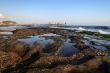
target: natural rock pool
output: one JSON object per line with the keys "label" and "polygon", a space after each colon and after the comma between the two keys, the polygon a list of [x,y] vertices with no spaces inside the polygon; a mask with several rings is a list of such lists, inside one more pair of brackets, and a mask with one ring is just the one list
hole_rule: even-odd
{"label": "natural rock pool", "polygon": [[[73,31],[59,29],[41,28],[31,28],[27,29],[18,29],[14,31],[10,31],[10,30],[4,32],[12,32],[14,33],[10,35],[7,33],[0,35],[0,59],[0,72],[3,73],[37,73],[35,72],[42,73],[52,73],[55,71],[56,71],[55,73],[66,73],[67,71],[73,73],[75,70],[76,72],[81,73],[85,72],[87,73],[92,71],[90,70],[94,70],[97,71],[93,73],[97,73],[97,72],[101,73],[101,70],[105,70],[102,68],[110,69],[110,63],[109,40],[104,39],[96,36],[90,35],[91,36],[86,36],[76,33]],[[89,70],[87,69],[88,67],[89,69]],[[81,72],[77,72],[79,71],[81,71]]]}
{"label": "natural rock pool", "polygon": [[88,35],[84,36],[84,40],[82,41],[84,41],[86,45],[92,46],[98,49],[103,50],[108,50],[109,48],[108,49],[105,47],[110,45],[110,40],[106,40],[99,37],[93,36],[86,36]]}
{"label": "natural rock pool", "polygon": [[[53,39],[56,37],[61,37],[61,35],[51,33],[49,34],[40,35],[34,36],[29,36],[25,38],[26,37],[18,39],[18,41],[23,42],[30,45],[34,46],[35,43],[39,43],[45,45],[56,43],[57,43],[56,39]],[[69,39],[64,39],[63,42],[63,46],[61,50],[60,51],[61,55],[64,56],[72,56],[72,55],[77,53],[79,50],[78,49],[74,47],[74,43],[69,43],[72,41]],[[53,37],[53,38],[49,38],[49,37]]]}

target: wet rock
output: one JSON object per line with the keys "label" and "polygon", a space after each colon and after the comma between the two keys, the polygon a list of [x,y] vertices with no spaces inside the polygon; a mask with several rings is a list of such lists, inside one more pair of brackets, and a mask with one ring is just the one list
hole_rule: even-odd
{"label": "wet rock", "polygon": [[12,49],[11,50],[16,53],[22,57],[26,55],[29,51],[31,47],[29,45],[21,43],[14,44],[17,45]]}
{"label": "wet rock", "polygon": [[[3,39],[0,35],[0,68],[3,69],[7,69],[2,72],[5,73],[42,73],[110,73],[110,65],[109,52],[104,50],[105,51],[101,51],[96,48],[87,46],[82,40],[83,40],[83,37],[79,35],[75,34],[69,35],[68,34],[69,32],[59,29],[58,30],[54,29],[46,28],[36,28],[38,29],[31,28],[33,29],[22,29],[16,30],[14,31],[14,35],[11,36],[6,39]],[[28,44],[22,43],[17,41],[18,38],[24,38],[31,35],[36,35],[50,33],[59,34],[63,36],[53,37],[46,37],[46,39],[54,39],[55,41],[55,43],[46,45],[46,46],[42,44],[39,44],[39,42],[35,43],[34,46],[26,45]],[[64,39],[67,39],[68,37],[68,35],[71,40],[73,42],[77,45],[74,46],[80,50],[78,53],[68,57],[65,57],[60,55],[60,51],[64,45]],[[94,45],[96,43],[92,42],[90,44]],[[107,49],[109,49],[109,46],[107,46]],[[11,69],[9,68],[12,67]]]}
{"label": "wet rock", "polygon": [[13,34],[17,36],[28,36],[37,34],[38,33],[33,30],[25,29],[20,29],[22,30],[17,30],[13,31]]}
{"label": "wet rock", "polygon": [[71,35],[73,36],[69,36],[70,39],[72,39],[70,40],[74,42],[75,40],[75,42],[80,41],[82,37],[78,35]]}
{"label": "wet rock", "polygon": [[[110,67],[109,60],[106,59],[108,58],[102,57],[97,57],[93,59],[92,59],[85,63],[81,65],[77,65],[73,66],[74,65],[67,66],[66,70],[64,67],[64,70],[68,73],[74,73],[72,72],[79,73],[109,73],[110,71]],[[108,65],[104,64],[107,69],[108,70],[104,70],[103,66],[101,65],[104,63],[104,59],[105,60],[107,64]]]}
{"label": "wet rock", "polygon": [[0,33],[0,40],[4,38],[3,37]]}
{"label": "wet rock", "polygon": [[54,44],[47,44],[45,48],[43,50],[44,53],[51,53],[53,50],[55,46]]}
{"label": "wet rock", "polygon": [[87,45],[86,44],[82,39],[83,39],[83,37],[79,35],[72,35],[74,36],[70,36],[68,37],[72,40],[71,41],[75,43],[75,47],[80,50],[82,50],[90,47]]}
{"label": "wet rock", "polygon": [[3,69],[9,67],[14,66],[22,60],[20,56],[15,53],[12,52],[8,53],[0,51],[0,69]]}
{"label": "wet rock", "polygon": [[37,51],[42,52],[43,50],[46,46],[45,45],[40,43],[35,43],[37,44],[33,44],[35,45],[33,49],[33,51]]}
{"label": "wet rock", "polygon": [[12,68],[9,67],[1,71],[1,73],[26,73],[27,69],[28,66],[38,59],[39,59],[39,53],[34,53],[36,54],[32,54],[31,57],[25,60],[23,60],[15,65],[16,66],[10,67]]}
{"label": "wet rock", "polygon": [[59,67],[52,68],[48,69],[50,68],[46,69],[38,68],[32,68],[27,71],[27,73],[66,73],[61,69],[64,67],[60,66],[57,66]]}
{"label": "wet rock", "polygon": [[16,40],[8,39],[3,39],[3,41],[0,41],[0,45],[1,43],[0,47],[2,50],[2,51],[6,52],[10,52],[10,50],[14,48],[15,44],[17,44],[17,41]]}
{"label": "wet rock", "polygon": [[68,62],[68,58],[61,57],[59,56],[50,56],[46,57],[42,57],[37,61],[33,64],[30,66],[32,67],[45,68],[50,68],[56,66],[56,65]]}
{"label": "wet rock", "polygon": [[83,52],[81,53],[80,53],[76,55],[74,55],[70,57],[54,56],[56,55],[52,56],[46,56],[42,57],[34,63],[31,65],[30,66],[30,67],[43,68],[52,68],[57,66],[58,65],[74,64],[79,64],[87,61],[91,59],[91,58],[95,58],[94,57],[93,55],[89,55],[84,52]]}
{"label": "wet rock", "polygon": [[85,43],[81,41],[80,41],[76,43],[75,47],[80,50],[83,50],[87,48],[91,48],[89,46],[85,45]]}
{"label": "wet rock", "polygon": [[30,50],[31,49],[33,48],[29,45],[24,43],[18,42],[16,40],[10,39],[11,40],[6,40],[1,43],[0,46],[1,49],[0,50],[8,53],[8,52],[12,52],[16,53],[21,57],[23,58]]}
{"label": "wet rock", "polygon": [[61,48],[62,50],[63,42],[55,42],[57,43],[49,44],[47,45],[45,49],[44,47],[44,51],[43,49],[44,53],[50,53],[54,55],[59,55],[60,53]]}
{"label": "wet rock", "polygon": [[[27,72],[28,73],[32,72],[37,73],[35,72],[46,73],[92,73],[90,72],[94,73],[98,72],[96,73],[103,73],[101,69],[100,71],[100,65],[103,63],[101,59],[99,58],[95,58],[93,59],[92,59],[83,64],[78,65],[74,65],[70,64],[72,65],[69,64],[65,65],[67,64],[63,65],[60,65],[59,63],[59,65],[52,68],[37,68],[35,67],[34,69],[34,67]],[[50,64],[51,64],[51,63],[50,62]]]}
{"label": "wet rock", "polygon": [[95,52],[97,56],[110,56],[110,51],[106,50],[103,50],[95,49]]}
{"label": "wet rock", "polygon": [[110,50],[110,45],[109,45],[105,47],[108,48],[106,49]]}
{"label": "wet rock", "polygon": [[60,36],[58,38],[57,36],[54,40],[57,42],[63,41],[64,39],[64,37]]}
{"label": "wet rock", "polygon": [[[110,71],[110,59],[109,59],[106,57],[96,57],[92,59],[85,62],[86,63],[75,65],[69,64],[65,65],[67,64],[63,65],[60,65],[60,64],[57,66],[50,68],[42,68],[30,67],[27,72],[27,73],[31,73],[31,72],[35,73],[39,72],[37,73],[109,73]],[[48,60],[49,62],[51,61],[49,60]],[[105,70],[104,68],[105,66]]]}
{"label": "wet rock", "polygon": [[66,34],[68,33],[60,29],[55,30],[57,29],[45,28],[31,28],[29,29],[19,29],[18,31],[18,29],[14,31],[13,32],[14,35],[19,36],[24,36],[37,35],[49,33],[60,34]]}
{"label": "wet rock", "polygon": [[1,40],[0,38],[0,51],[5,51],[6,50],[5,47],[6,47],[5,40]]}
{"label": "wet rock", "polygon": [[34,55],[37,56],[36,54],[38,54],[39,53],[40,55],[45,47],[45,45],[41,44],[37,43],[39,44],[37,44],[32,48],[28,51],[28,52],[23,58],[23,59],[27,59],[32,57],[33,56],[34,58]]}
{"label": "wet rock", "polygon": [[79,53],[85,55],[90,55],[95,56],[96,54],[96,52],[97,50],[90,48],[88,48],[83,50]]}
{"label": "wet rock", "polygon": [[90,41],[90,44],[95,45],[97,44],[93,41]]}
{"label": "wet rock", "polygon": [[22,57],[28,52],[31,47],[28,45],[24,43],[18,42],[15,40],[6,40],[8,41],[4,41],[4,46],[3,44],[4,49],[2,49],[2,51],[7,52],[12,52],[16,53],[20,56]]}

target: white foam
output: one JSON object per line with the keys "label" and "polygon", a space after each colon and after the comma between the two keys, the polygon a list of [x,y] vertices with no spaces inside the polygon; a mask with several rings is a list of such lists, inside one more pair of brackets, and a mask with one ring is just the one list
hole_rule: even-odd
{"label": "white foam", "polygon": [[80,27],[79,26],[78,30],[83,31],[87,30],[87,29]]}
{"label": "white foam", "polygon": [[101,34],[110,34],[110,32],[105,31],[101,30],[99,30],[97,31]]}

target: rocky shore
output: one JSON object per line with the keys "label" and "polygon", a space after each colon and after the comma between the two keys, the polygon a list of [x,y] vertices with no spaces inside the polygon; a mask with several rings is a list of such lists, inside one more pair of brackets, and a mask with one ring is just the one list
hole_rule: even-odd
{"label": "rocky shore", "polygon": [[[61,29],[49,28],[29,28],[27,29],[19,29],[12,31],[13,33],[13,35],[0,35],[0,73],[110,73],[110,49],[108,45],[106,45],[107,50],[101,50],[100,48],[94,47],[94,42],[87,44],[87,42],[85,42],[85,38],[79,33],[77,33],[73,31]],[[76,53],[72,53],[71,55],[67,55],[67,54],[72,52],[71,50],[74,50],[77,49]],[[67,45],[72,47],[66,47],[66,49],[71,49],[69,50],[71,51],[66,50],[65,52],[65,47],[64,47],[67,43],[70,45]],[[52,34],[56,34],[56,35],[42,35],[45,34]],[[65,54],[66,52],[66,56],[61,54]],[[35,41],[33,44],[31,43],[34,41]],[[34,40],[38,39],[37,40],[37,41]],[[21,40],[18,40],[19,39]],[[47,43],[48,42],[50,43]]]}

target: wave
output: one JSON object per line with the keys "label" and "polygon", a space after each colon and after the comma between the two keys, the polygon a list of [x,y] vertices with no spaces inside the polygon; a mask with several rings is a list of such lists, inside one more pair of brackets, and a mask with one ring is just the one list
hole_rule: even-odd
{"label": "wave", "polygon": [[99,30],[97,31],[101,34],[110,34],[110,32],[109,31]]}
{"label": "wave", "polygon": [[87,29],[82,27],[78,27],[80,28],[77,28],[77,30],[82,31],[88,31],[95,32],[99,32],[101,34],[110,34],[110,31],[98,29]]}
{"label": "wave", "polygon": [[82,28],[84,27],[79,27],[78,30],[82,31],[86,31],[88,29]]}

